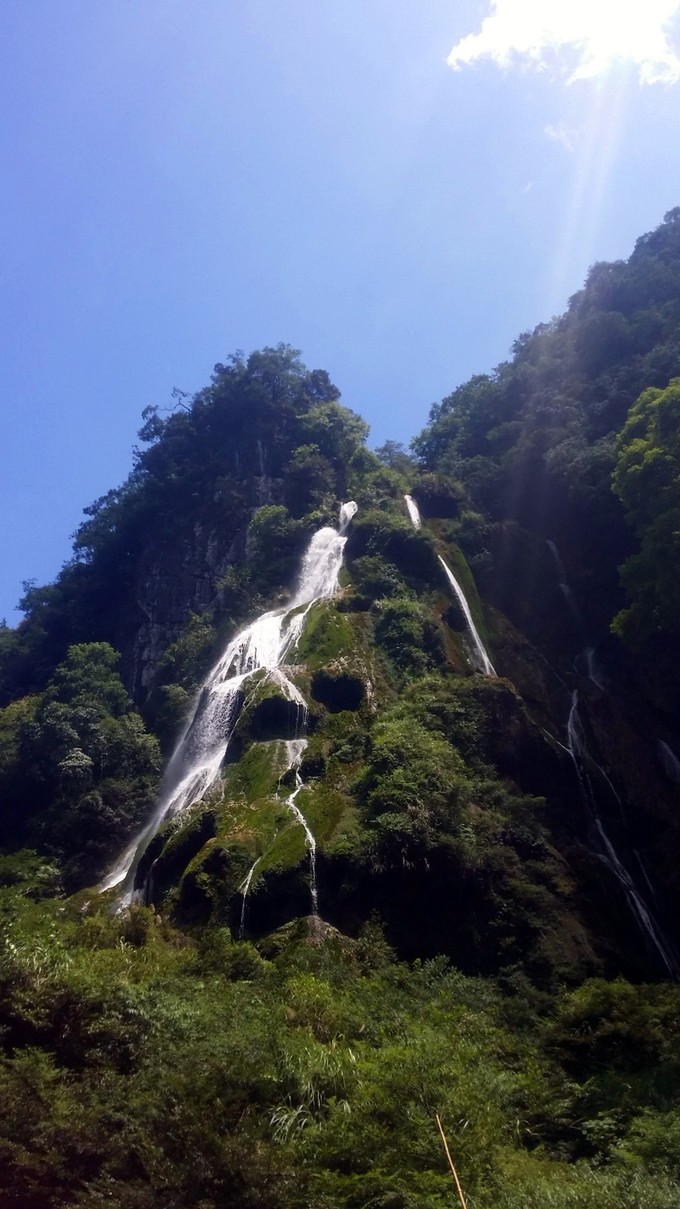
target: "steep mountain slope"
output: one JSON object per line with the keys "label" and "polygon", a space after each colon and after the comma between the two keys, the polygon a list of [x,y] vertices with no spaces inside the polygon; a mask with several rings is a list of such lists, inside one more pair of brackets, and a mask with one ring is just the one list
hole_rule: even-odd
{"label": "steep mountain slope", "polygon": [[164,419],[151,410],[140,435],[146,444],[127,483],[92,507],[57,583],[28,591],[23,625],[0,635],[0,785],[3,803],[0,896],[6,947],[0,968],[6,999],[0,1093],[7,1100],[5,1202],[32,1205],[208,1205],[441,1206],[451,1199],[433,1116],[441,1110],[475,1206],[675,1205],[679,1194],[677,1113],[680,823],[680,635],[667,565],[677,542],[677,383],[680,366],[680,209],[637,245],[630,262],[596,266],[564,316],[518,340],[513,360],[437,404],[411,456],[389,442],[377,456],[365,448],[366,428],[321,371],[310,371],[284,346],[216,367],[212,385]]}

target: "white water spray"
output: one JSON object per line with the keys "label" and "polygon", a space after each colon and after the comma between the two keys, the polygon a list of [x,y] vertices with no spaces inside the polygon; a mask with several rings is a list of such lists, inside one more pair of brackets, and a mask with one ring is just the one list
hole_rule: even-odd
{"label": "white water spray", "polygon": [[416,530],[421,529],[421,517],[416,503],[412,497],[407,493],[404,498],[411,522]]}
{"label": "white water spray", "polygon": [[479,670],[486,676],[495,677],[496,673],[475,625],[464,593],[455,576],[443,558],[438,556],[439,560],[443,567],[447,577],[464,615],[473,648],[473,661]]}
{"label": "white water spray", "polygon": [[282,669],[287,654],[301,635],[307,615],[317,601],[331,597],[337,589],[348,525],[357,510],[357,505],[351,501],[341,506],[339,529],[323,528],[312,537],[304,557],[298,587],[291,602],[284,608],[267,612],[233,638],[201,687],[192,713],[174,750],[166,770],[157,807],[144,829],[134,839],[101,883],[100,892],[120,886],[120,904],[125,906],[133,900],[138,866],[151,841],[165,821],[174,817],[207,794],[219,780],[221,767],[244,701],[246,680],[255,672],[264,669],[289,699],[298,705],[300,723],[307,717],[304,699]]}

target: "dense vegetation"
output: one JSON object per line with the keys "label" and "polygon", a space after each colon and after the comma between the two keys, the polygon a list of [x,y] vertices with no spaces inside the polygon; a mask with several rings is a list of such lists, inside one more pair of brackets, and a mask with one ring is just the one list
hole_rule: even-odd
{"label": "dense vegetation", "polygon": [[[680,209],[621,263],[595,266],[565,314],[517,340],[512,360],[443,399],[409,453],[393,442],[369,452],[366,427],[322,371],[308,371],[285,345],[217,366],[210,386],[166,415],[149,408],[129,480],[87,510],[70,561],[52,586],[27,585],[21,626],[0,631],[0,1105],[0,1205],[45,1209],[278,1207],[436,1209],[456,1199],[435,1119],[439,1113],[471,1209],[673,1209],[680,1201],[680,988],[666,976],[680,967],[680,829],[677,818],[680,718],[680,601],[674,572],[680,522]],[[339,595],[312,607],[286,669],[310,712],[297,801],[315,837],[320,918],[310,917],[310,864],[303,831],[285,807],[294,708],[267,675],[252,677],[217,791],[159,830],[146,853],[147,901],[120,913],[93,886],[152,810],[163,766],[206,670],[239,624],[286,598],[312,533],[337,519],[338,504],[355,498]],[[498,676],[475,675],[468,624],[441,565],[453,569]],[[630,905],[635,894],[651,916],[661,949]],[[417,500],[424,523],[415,529],[403,504],[406,491]]]}
{"label": "dense vegetation", "polygon": [[89,914],[45,898],[45,871],[26,863],[22,871],[3,869],[2,911],[6,940],[0,968],[5,1056],[0,1067],[0,1196],[6,1205],[177,1207],[217,1205],[285,1207],[443,1206],[455,1202],[433,1115],[440,1113],[470,1205],[511,1209],[578,1206],[672,1208],[677,1205],[680,1147],[676,1092],[680,1072],[679,991],[674,987],[634,987],[624,982],[593,981],[554,997],[548,1010],[529,986],[509,997],[489,980],[464,977],[441,960],[407,966],[396,962],[374,924],[353,943],[330,933],[312,947],[295,928],[280,955],[261,957],[252,945],[233,941],[225,928],[205,930],[194,943],[140,907],[124,918]]}
{"label": "dense vegetation", "polygon": [[[519,337],[513,348],[514,357],[489,375],[478,375],[431,409],[429,424],[413,445],[426,468],[454,476],[464,485],[473,513],[460,528],[464,549],[477,557],[484,551],[482,519],[507,522],[512,521],[559,546],[591,632],[604,632],[622,605],[617,568],[635,552],[623,512],[610,484],[618,457],[626,462],[617,472],[617,489],[639,531],[641,517],[625,494],[631,493],[634,453],[628,446],[639,436],[652,405],[650,394],[627,416],[643,391],[664,392],[680,367],[680,208],[671,211],[657,230],[639,239],[630,260],[593,265],[584,288],[572,298],[565,314]],[[624,581],[636,601],[634,632],[641,654],[647,654],[645,673],[654,677],[653,663],[678,663],[677,628],[668,618],[674,610],[669,596],[663,621],[654,616],[655,602],[640,586],[650,567],[635,576],[634,563]],[[651,477],[650,449],[644,466],[650,475],[647,518],[671,511],[662,498],[664,465],[669,484],[677,473],[677,428],[673,423],[673,392],[665,400],[666,422],[650,428],[649,437],[657,449],[656,478]],[[654,689],[662,705],[678,708],[680,688],[676,672]],[[503,608],[512,589],[498,567],[490,590]],[[672,530],[658,532],[650,542],[658,548],[672,537]]]}

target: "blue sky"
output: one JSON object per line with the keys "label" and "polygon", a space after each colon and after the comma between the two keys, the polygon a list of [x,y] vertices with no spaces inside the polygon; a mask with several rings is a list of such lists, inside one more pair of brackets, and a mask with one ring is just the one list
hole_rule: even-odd
{"label": "blue sky", "polygon": [[373,0],[5,0],[0,8],[0,99],[2,280],[0,614],[13,623],[22,579],[51,580],[66,557],[84,506],[126,477],[143,407],[169,404],[172,388],[197,391],[229,352],[286,341],[301,349],[308,366],[326,368],[349,404],[371,423],[373,442],[410,439],[425,423],[429,406],[475,372],[487,371],[506,357],[516,335],[562,310],[593,261],[628,256],[637,236],[654,227],[680,199],[680,99],[677,0],[540,0]]}

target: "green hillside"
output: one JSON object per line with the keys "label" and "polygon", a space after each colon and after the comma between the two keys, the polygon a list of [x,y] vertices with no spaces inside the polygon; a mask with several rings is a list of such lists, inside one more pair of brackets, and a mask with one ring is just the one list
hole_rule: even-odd
{"label": "green hillside", "polygon": [[435,407],[409,452],[392,442],[371,452],[366,426],[321,370],[309,371],[285,345],[217,364],[210,386],[166,416],[148,409],[128,481],[88,508],[70,560],[52,585],[27,585],[22,624],[0,630],[0,918],[1,922],[0,1205],[25,1207],[429,1209],[457,1203],[437,1124],[440,1115],[470,1209],[672,1209],[680,1203],[680,818],[680,615],[676,569],[680,547],[680,208],[637,244],[629,261],[595,265],[565,314],[518,338],[511,360],[457,388]]}

